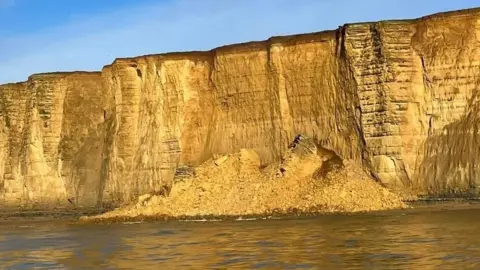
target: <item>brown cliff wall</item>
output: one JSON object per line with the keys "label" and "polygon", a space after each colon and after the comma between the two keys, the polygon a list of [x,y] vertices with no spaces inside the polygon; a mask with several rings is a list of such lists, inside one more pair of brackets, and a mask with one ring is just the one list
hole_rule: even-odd
{"label": "brown cliff wall", "polygon": [[[146,192],[171,181],[177,162],[195,166],[215,154],[231,153],[243,148],[253,148],[261,155],[263,165],[278,159],[296,134],[301,133],[310,135],[326,147],[334,149],[343,156],[360,161],[363,149],[359,124],[355,116],[355,108],[358,104],[352,78],[348,80],[335,74],[348,74],[344,64],[336,55],[338,49],[336,32],[324,33],[293,38],[289,40],[273,39],[264,43],[252,43],[220,48],[209,53],[194,53],[183,55],[162,55],[118,60],[102,71],[109,90],[117,96],[115,111],[118,132],[111,151],[117,154],[111,163],[115,176],[107,181],[107,191],[116,194]],[[131,184],[135,189],[115,184],[116,179],[132,179]]]}
{"label": "brown cliff wall", "polygon": [[108,102],[102,86],[101,73],[51,73],[31,76],[27,82],[0,86],[0,127],[2,131],[0,137],[1,160],[0,167],[0,196],[8,204],[18,205],[23,204],[66,204],[70,198],[90,204],[95,204],[101,195],[103,152],[105,139],[104,116],[104,107]]}
{"label": "brown cliff wall", "polygon": [[[352,57],[350,62],[358,85],[358,92],[362,106],[362,124],[374,170],[383,181],[398,186],[413,186],[417,188],[426,189],[433,193],[443,192],[453,189],[465,190],[480,184],[479,180],[470,164],[475,164],[476,155],[473,149],[477,144],[465,138],[468,128],[457,125],[455,139],[462,142],[444,141],[438,142],[437,136],[445,132],[445,128],[465,117],[469,112],[469,104],[475,104],[473,100],[479,87],[480,33],[480,11],[474,10],[435,15],[414,21],[383,22],[371,24],[353,25],[346,28],[347,36],[351,36],[349,44],[347,40],[347,54]],[[471,160],[462,165],[457,162],[464,160]],[[470,150],[461,149],[459,144]]]}
{"label": "brown cliff wall", "polygon": [[31,76],[26,83],[0,85],[0,195],[9,204],[65,202],[68,198],[81,205],[92,205],[99,202],[124,201],[169,184],[178,164],[197,165],[213,155],[235,152],[241,148],[255,149],[264,165],[279,159],[294,136],[300,132],[312,137],[320,146],[336,151],[341,157],[355,160],[390,188],[410,188],[435,194],[458,190],[468,190],[480,184],[476,160],[480,151],[477,136],[478,109],[477,98],[480,85],[480,9],[433,15],[419,20],[350,24],[333,31],[285,37],[275,37],[265,41],[226,46],[207,52],[172,53],[117,60],[99,73],[56,73]]}

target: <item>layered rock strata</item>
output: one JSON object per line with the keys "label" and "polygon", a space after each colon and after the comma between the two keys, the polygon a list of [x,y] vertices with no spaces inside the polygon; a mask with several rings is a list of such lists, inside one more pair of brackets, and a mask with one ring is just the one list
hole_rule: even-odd
{"label": "layered rock strata", "polygon": [[129,201],[141,194],[161,190],[171,185],[177,166],[197,166],[215,155],[233,153],[243,148],[253,149],[259,156],[262,167],[280,159],[296,134],[305,134],[313,139],[317,145],[334,152],[343,159],[352,160],[391,189],[412,189],[419,193],[440,194],[452,192],[475,192],[480,183],[477,166],[480,150],[478,140],[478,92],[480,85],[480,8],[433,15],[415,20],[348,24],[334,31],[272,38],[266,41],[231,45],[204,52],[171,53],[116,60],[98,73],[57,73],[33,75],[24,83],[0,85],[0,200],[7,205],[36,204],[72,204],[82,206]]}

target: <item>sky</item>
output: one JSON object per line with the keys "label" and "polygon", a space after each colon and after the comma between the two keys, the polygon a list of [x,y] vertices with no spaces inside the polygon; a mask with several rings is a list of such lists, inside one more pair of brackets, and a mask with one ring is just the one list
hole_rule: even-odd
{"label": "sky", "polygon": [[267,39],[271,36],[302,33],[333,29],[346,23],[398,19],[415,18],[439,12],[480,6],[480,0],[155,0],[0,0],[0,83],[23,81],[31,74],[44,72],[84,70],[89,71],[100,70],[103,66],[111,63],[115,58],[176,51],[207,50],[227,44]]}

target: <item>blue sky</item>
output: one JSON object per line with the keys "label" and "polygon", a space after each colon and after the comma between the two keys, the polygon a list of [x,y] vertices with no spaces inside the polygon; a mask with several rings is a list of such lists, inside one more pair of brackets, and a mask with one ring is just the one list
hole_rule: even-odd
{"label": "blue sky", "polygon": [[414,18],[438,12],[480,6],[480,0],[222,0],[0,0],[0,83],[26,80],[30,74],[51,71],[100,70],[102,66],[111,63],[115,58],[173,51],[206,50],[226,44],[256,40],[262,40],[274,35],[283,35],[333,29],[345,23],[391,19]]}

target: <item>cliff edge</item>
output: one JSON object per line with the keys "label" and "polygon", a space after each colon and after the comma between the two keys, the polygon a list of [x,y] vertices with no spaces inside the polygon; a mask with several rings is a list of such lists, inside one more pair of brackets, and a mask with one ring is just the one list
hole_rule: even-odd
{"label": "cliff edge", "polygon": [[171,186],[175,175],[182,166],[198,166],[215,156],[235,153],[243,149],[250,149],[256,153],[261,167],[277,162],[285,155],[289,144],[297,134],[304,134],[312,139],[317,146],[333,152],[343,160],[349,160],[391,190],[408,190],[418,195],[477,194],[480,181],[477,159],[480,155],[479,131],[480,47],[480,8],[433,15],[414,20],[348,24],[333,31],[271,38],[266,41],[231,45],[204,52],[173,53],[118,59],[98,72],[49,73],[33,75],[26,82],[0,85],[0,202],[5,205],[62,205],[89,206],[107,203],[116,205],[131,201],[141,194],[156,192]]}

